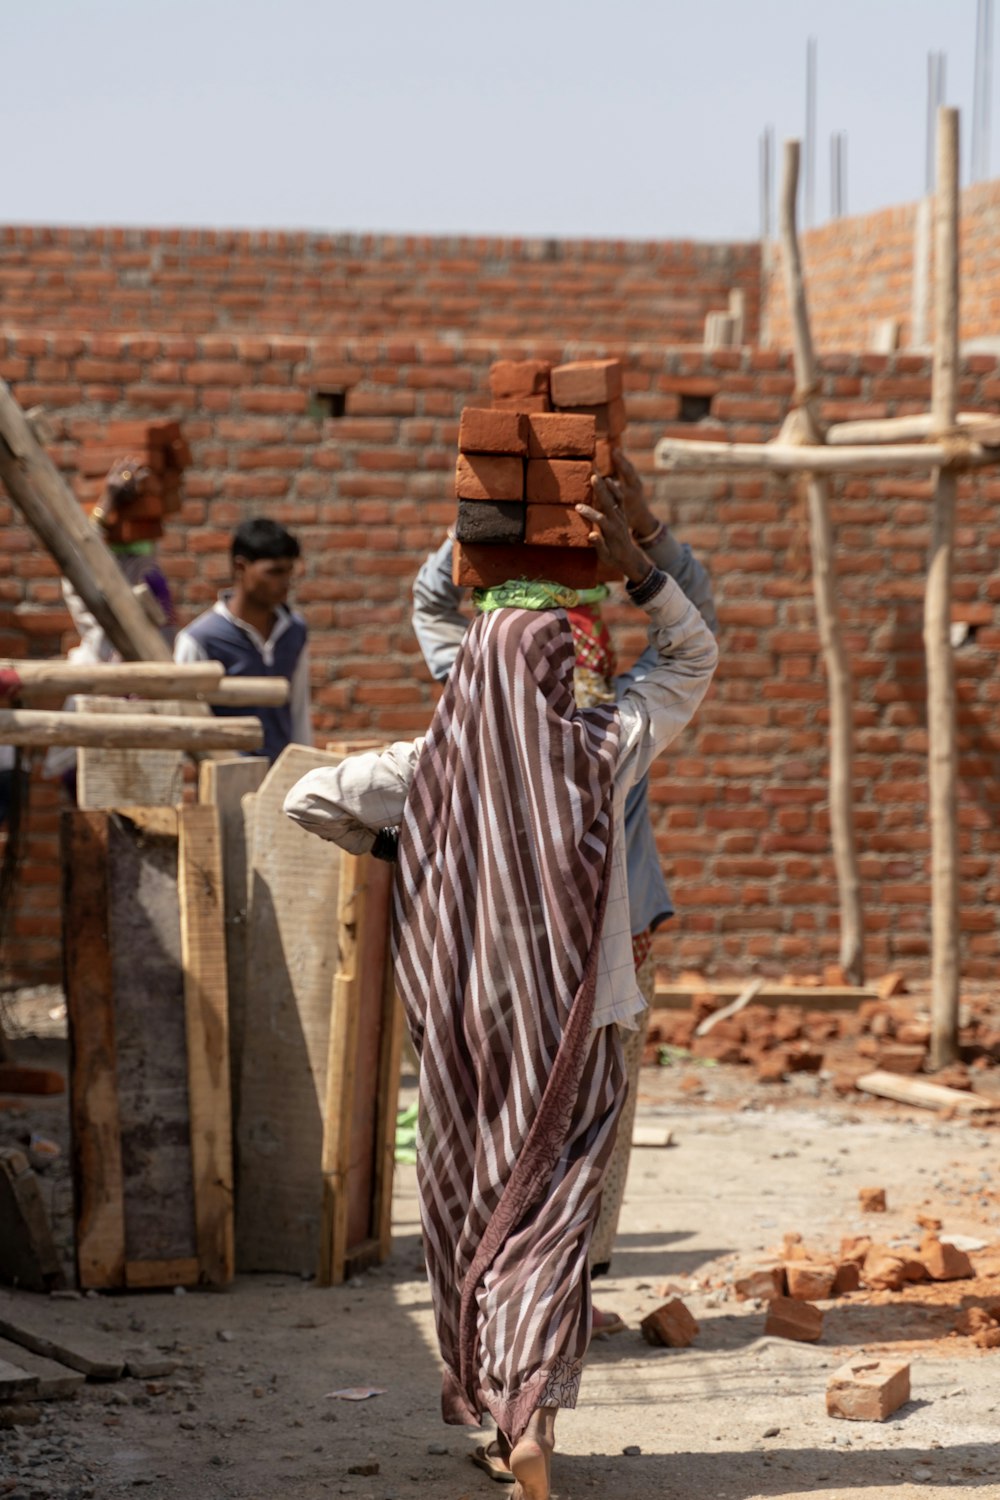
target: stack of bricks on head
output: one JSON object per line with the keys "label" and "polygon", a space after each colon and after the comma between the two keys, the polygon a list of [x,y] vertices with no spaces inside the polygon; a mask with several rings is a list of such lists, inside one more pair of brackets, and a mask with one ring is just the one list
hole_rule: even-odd
{"label": "stack of bricks on head", "polygon": [[590,537],[591,523],[574,508],[580,503],[592,503],[591,476],[613,474],[612,449],[620,444],[625,427],[621,364],[616,360],[580,361],[553,367],[539,360],[495,362],[490,371],[491,408],[465,408],[461,417],[456,485],[458,508],[453,577],[458,586],[487,588],[515,578],[543,579],[578,589],[594,587],[603,577]]}
{"label": "stack of bricks on head", "polygon": [[133,421],[110,421],[94,438],[85,438],[78,460],[77,495],[88,514],[103,501],[108,471],[123,460],[133,461],[142,474],[137,496],[121,509],[113,526],[108,529],[106,539],[113,544],[128,544],[159,539],[163,533],[163,518],[180,510],[182,502],[182,476],[191,459],[190,450],[182,435],[180,424],[172,421],[149,422]]}

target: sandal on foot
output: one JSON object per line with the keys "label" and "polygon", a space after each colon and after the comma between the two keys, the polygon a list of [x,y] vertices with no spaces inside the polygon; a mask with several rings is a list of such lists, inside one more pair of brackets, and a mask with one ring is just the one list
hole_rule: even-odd
{"label": "sandal on foot", "polygon": [[500,1455],[498,1445],[495,1440],[489,1444],[479,1445],[470,1456],[471,1462],[490,1476],[497,1483],[514,1484],[515,1476]]}
{"label": "sandal on foot", "polygon": [[592,1332],[591,1336],[593,1340],[599,1339],[603,1340],[625,1331],[627,1326],[623,1319],[617,1314],[612,1312],[603,1312],[594,1307],[592,1315]]}

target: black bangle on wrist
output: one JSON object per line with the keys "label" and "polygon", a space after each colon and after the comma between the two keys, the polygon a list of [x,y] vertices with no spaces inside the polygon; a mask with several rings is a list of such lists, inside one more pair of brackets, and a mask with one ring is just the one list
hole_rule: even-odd
{"label": "black bangle on wrist", "polygon": [[642,606],[649,602],[659,591],[665,580],[665,575],[656,565],[651,565],[648,574],[638,583],[628,582],[627,590],[630,597],[635,604]]}

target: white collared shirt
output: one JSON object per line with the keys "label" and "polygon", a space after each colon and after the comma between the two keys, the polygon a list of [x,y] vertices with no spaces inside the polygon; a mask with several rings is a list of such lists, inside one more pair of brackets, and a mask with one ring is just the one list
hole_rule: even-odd
{"label": "white collared shirt", "polygon": [[[219,596],[212,609],[247,636],[268,667],[273,667],[275,649],[279,640],[297,618],[285,605],[278,606],[272,630],[266,639],[250,624],[234,615],[227,604],[232,592],[227,590]],[[291,679],[289,704],[291,716],[293,743],[313,745],[308,647],[306,642],[301,652]],[[174,647],[174,661],[180,664],[208,661],[210,657],[204,647],[185,628],[178,633]]]}

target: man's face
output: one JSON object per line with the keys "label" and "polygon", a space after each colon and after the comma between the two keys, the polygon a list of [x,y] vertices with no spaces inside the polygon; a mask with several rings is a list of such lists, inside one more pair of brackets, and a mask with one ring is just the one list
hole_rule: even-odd
{"label": "man's face", "polygon": [[241,585],[246,600],[255,606],[272,610],[285,603],[288,597],[295,567],[295,560],[290,558],[250,560],[238,557],[235,561],[235,575],[237,583]]}

